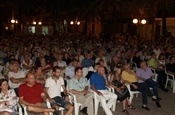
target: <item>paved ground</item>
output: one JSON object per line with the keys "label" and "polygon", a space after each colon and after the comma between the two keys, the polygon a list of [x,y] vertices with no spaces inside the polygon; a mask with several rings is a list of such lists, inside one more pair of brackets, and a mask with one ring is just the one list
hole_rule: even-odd
{"label": "paved ground", "polygon": [[[166,93],[161,90],[159,90],[160,94],[161,99],[162,98],[161,102],[160,102],[162,107],[161,108],[157,108],[157,107],[153,101],[152,101],[150,97],[148,100],[148,106],[150,109],[150,111],[147,111],[141,108],[141,94],[136,98],[135,96],[133,100],[133,104],[136,108],[135,110],[131,110],[128,108],[129,113],[130,111],[130,115],[175,115],[175,92],[173,95],[172,90],[173,89],[169,88],[170,91],[167,93]],[[116,107],[116,111],[113,112],[114,115],[127,115],[122,112],[122,103],[117,103]],[[104,112],[102,108],[100,106],[99,110],[98,115],[104,115]]]}

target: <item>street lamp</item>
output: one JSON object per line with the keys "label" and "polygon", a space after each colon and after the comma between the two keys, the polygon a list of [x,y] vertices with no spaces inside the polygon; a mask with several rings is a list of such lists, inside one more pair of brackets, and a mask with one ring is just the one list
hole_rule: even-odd
{"label": "street lamp", "polygon": [[138,29],[137,32],[139,35],[140,37],[140,27],[141,25],[145,25],[147,23],[146,19],[135,19],[137,18],[133,19],[133,23],[138,25]]}
{"label": "street lamp", "polygon": [[33,24],[36,25],[36,22],[34,20]]}
{"label": "street lamp", "polygon": [[148,22],[144,19],[142,19],[141,22],[141,24],[146,24]]}
{"label": "street lamp", "polygon": [[11,23],[15,23],[15,20],[13,19],[11,19]]}
{"label": "street lamp", "polygon": [[38,25],[42,25],[42,22],[38,22]]}
{"label": "street lamp", "polygon": [[138,19],[133,19],[133,23],[136,24],[138,23]]}
{"label": "street lamp", "polygon": [[69,23],[72,25],[75,23],[72,21]]}
{"label": "street lamp", "polygon": [[78,20],[77,25],[80,25],[80,22]]}
{"label": "street lamp", "polygon": [[146,24],[147,23],[146,19],[140,19],[142,20],[138,19],[133,19],[133,23],[136,24]]}

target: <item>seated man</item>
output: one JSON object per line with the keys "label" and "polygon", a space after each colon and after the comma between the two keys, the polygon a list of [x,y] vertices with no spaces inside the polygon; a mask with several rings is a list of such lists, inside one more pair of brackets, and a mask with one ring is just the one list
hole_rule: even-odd
{"label": "seated man", "polygon": [[[46,79],[46,83],[45,85],[46,91],[48,94],[50,98],[50,100],[51,104],[52,102],[56,102],[58,104],[62,107],[67,109],[68,111],[64,114],[67,115],[71,115],[73,110],[73,106],[69,103],[67,98],[68,98],[67,92],[64,85],[64,81],[62,77],[60,76],[61,74],[61,68],[57,66],[56,65],[53,69],[53,76],[50,77]],[[61,87],[63,88],[64,92],[64,97],[65,95],[64,99],[61,97]]]}
{"label": "seated man", "polygon": [[150,87],[153,88],[153,92],[155,96],[154,95],[152,99],[155,100],[157,107],[161,107],[160,103],[159,102],[160,99],[158,93],[158,85],[152,78],[153,74],[150,68],[148,67],[147,66],[145,61],[141,61],[140,65],[141,69],[140,67],[136,72],[138,77],[143,81]]}
{"label": "seated man", "polygon": [[18,96],[18,88],[20,85],[21,84],[25,82],[26,80],[24,71],[20,70],[20,67],[18,62],[16,61],[18,60],[15,60],[11,62],[10,65],[11,69],[12,69],[8,74],[9,84],[10,88],[13,88],[14,89],[17,96]]}
{"label": "seated man", "polygon": [[87,78],[82,77],[83,75],[82,69],[81,67],[77,67],[76,69],[75,67],[75,77],[69,80],[68,85],[68,90],[72,93],[76,95],[77,101],[77,102],[82,104],[82,109],[83,110],[79,111],[85,115],[94,115],[93,108],[93,93],[91,93],[87,90],[89,90],[88,83],[86,79]]}
{"label": "seated man", "polygon": [[153,53],[152,52],[151,57],[148,61],[147,64],[148,62],[148,66],[155,69],[157,74],[158,74],[158,80],[159,86],[163,91],[168,92],[168,89],[165,88],[166,79],[166,75],[162,66],[163,65],[160,65],[157,58],[156,59],[156,55],[157,54]]}
{"label": "seated man", "polygon": [[72,59],[70,64],[65,68],[65,78],[70,79],[74,77],[75,75],[74,71],[77,66],[78,68],[78,60],[76,59]]}
{"label": "seated man", "polygon": [[[111,92],[106,89],[106,86],[109,86],[109,83],[107,79],[105,74],[105,70],[103,66],[99,66],[97,72],[93,73],[90,79],[91,89],[97,93],[98,94],[97,97],[101,103],[104,110],[106,114],[107,115],[113,115],[113,114],[110,109],[115,101],[116,101],[117,97],[117,95]],[[108,102],[105,101],[108,100]]]}
{"label": "seated man", "polygon": [[171,57],[169,58],[169,62],[170,63],[166,64],[166,71],[171,73],[174,74],[175,74],[175,57]]}
{"label": "seated man", "polygon": [[57,114],[58,115],[58,111],[55,111],[57,110],[51,108],[47,108],[45,103],[44,102],[46,101],[46,97],[43,87],[40,83],[36,83],[34,74],[29,72],[28,74],[27,72],[26,79],[27,82],[25,83],[20,85],[19,88],[19,99],[20,103],[26,106],[27,106],[27,111],[29,115],[33,114],[34,113],[43,113],[45,115],[49,115],[49,112],[53,112]]}
{"label": "seated man", "polygon": [[142,94],[142,108],[148,111],[150,110],[147,106],[147,98],[150,91],[148,85],[144,82],[139,83],[138,80],[138,78],[135,72],[130,69],[130,65],[129,64],[125,64],[124,67],[124,71],[123,71],[121,76],[122,78],[123,83],[128,84],[131,86],[131,90],[134,91],[140,91]]}

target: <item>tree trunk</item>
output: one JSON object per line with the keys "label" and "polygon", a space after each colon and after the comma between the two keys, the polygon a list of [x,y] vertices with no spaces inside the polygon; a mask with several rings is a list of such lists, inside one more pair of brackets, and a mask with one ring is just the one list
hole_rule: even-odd
{"label": "tree trunk", "polygon": [[162,8],[162,34],[163,40],[166,40],[166,0],[162,0],[163,7]]}
{"label": "tree trunk", "polygon": [[87,35],[87,29],[88,21],[88,17],[85,17],[85,23],[83,31],[84,36],[85,35]]}

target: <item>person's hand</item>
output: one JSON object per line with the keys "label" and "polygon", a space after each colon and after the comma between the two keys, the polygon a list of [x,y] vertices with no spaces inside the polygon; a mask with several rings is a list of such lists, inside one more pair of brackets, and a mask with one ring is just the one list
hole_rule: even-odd
{"label": "person's hand", "polygon": [[106,74],[105,73],[102,75],[105,80],[107,80]]}
{"label": "person's hand", "polygon": [[97,93],[99,96],[103,96],[103,94],[102,93],[98,91]]}
{"label": "person's hand", "polygon": [[6,105],[6,101],[2,101],[1,103],[0,101],[0,105]]}
{"label": "person's hand", "polygon": [[51,98],[48,99],[50,103],[53,103],[55,101]]}
{"label": "person's hand", "polygon": [[138,89],[137,85],[133,84],[131,85],[136,89]]}
{"label": "person's hand", "polygon": [[83,95],[85,95],[89,92],[88,91],[84,89],[82,92]]}
{"label": "person's hand", "polygon": [[69,80],[72,79],[68,76],[65,77]]}
{"label": "person's hand", "polygon": [[35,105],[39,107],[42,107],[43,105],[43,103],[36,103]]}
{"label": "person's hand", "polygon": [[65,96],[64,99],[67,103],[68,102],[70,101],[68,96]]}

